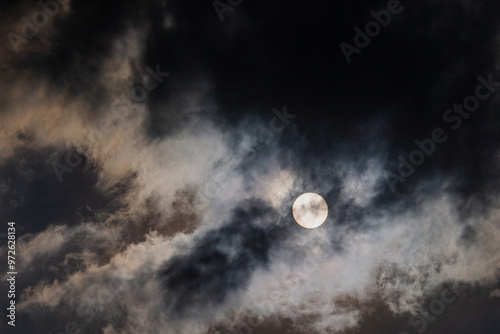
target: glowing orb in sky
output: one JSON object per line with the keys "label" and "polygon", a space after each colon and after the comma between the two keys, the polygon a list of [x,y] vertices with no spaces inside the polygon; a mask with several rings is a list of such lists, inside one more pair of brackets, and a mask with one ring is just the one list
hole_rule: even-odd
{"label": "glowing orb in sky", "polygon": [[322,225],[325,221],[328,215],[328,207],[326,201],[319,195],[315,193],[304,193],[297,198],[294,203],[292,210],[293,216],[297,223],[303,227],[311,229],[316,228]]}

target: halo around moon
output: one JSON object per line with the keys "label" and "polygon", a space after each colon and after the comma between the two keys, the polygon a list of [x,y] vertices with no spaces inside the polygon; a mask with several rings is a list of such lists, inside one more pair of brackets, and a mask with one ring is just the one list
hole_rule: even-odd
{"label": "halo around moon", "polygon": [[319,195],[315,193],[304,193],[297,198],[293,204],[292,211],[294,218],[298,224],[305,228],[311,229],[316,228],[322,225],[325,221],[328,215],[328,206],[325,200]]}

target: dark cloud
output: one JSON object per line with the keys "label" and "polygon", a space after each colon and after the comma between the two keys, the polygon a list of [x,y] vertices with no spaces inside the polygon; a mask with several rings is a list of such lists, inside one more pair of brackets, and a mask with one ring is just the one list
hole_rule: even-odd
{"label": "dark cloud", "polygon": [[286,238],[287,230],[273,224],[278,215],[273,209],[257,201],[247,205],[245,209],[236,209],[231,220],[218,229],[210,231],[197,240],[193,248],[183,255],[176,256],[167,262],[159,277],[165,290],[163,297],[167,312],[176,315],[192,315],[195,310],[220,305],[231,294],[246,286],[254,270],[260,267],[265,267],[269,262],[271,249],[279,246],[280,242]]}
{"label": "dark cloud", "polygon": [[[17,231],[18,236],[28,233],[36,233],[44,230],[51,224],[75,224],[79,219],[78,214],[82,208],[89,207],[96,211],[104,208],[111,202],[111,198],[95,187],[97,179],[93,166],[89,166],[85,157],[81,157],[81,163],[75,168],[70,168],[71,172],[65,172],[61,175],[63,182],[59,182],[57,175],[53,168],[52,163],[57,161],[66,166],[66,157],[74,151],[69,150],[60,154],[56,153],[54,148],[47,148],[37,151],[25,148],[20,148],[0,166],[0,172],[2,185],[0,217],[4,221],[24,221]],[[76,158],[71,158],[73,163]]]}

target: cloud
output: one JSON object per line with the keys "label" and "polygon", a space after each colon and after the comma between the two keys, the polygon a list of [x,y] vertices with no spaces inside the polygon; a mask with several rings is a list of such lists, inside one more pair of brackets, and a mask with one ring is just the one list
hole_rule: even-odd
{"label": "cloud", "polygon": [[[339,69],[328,93],[312,77],[323,78],[322,53],[306,72],[300,56],[293,56],[298,39],[308,45],[311,36],[326,36],[312,28],[303,36],[296,26],[294,37],[280,38],[271,20],[251,25],[256,3],[237,9],[244,21],[220,29],[216,12],[208,19],[201,10],[187,10],[184,3],[87,3],[73,0],[42,34],[54,43],[44,47],[35,39],[16,58],[10,52],[0,57],[0,67],[7,70],[0,91],[0,220],[17,222],[19,258],[18,302],[19,332],[61,332],[69,323],[91,333],[215,333],[260,332],[327,333],[405,330],[408,318],[430,313],[429,304],[446,287],[465,287],[456,305],[466,304],[471,295],[498,297],[500,250],[497,138],[493,112],[498,102],[494,98],[409,180],[394,194],[387,188],[387,171],[394,167],[395,157],[432,129],[427,123],[440,123],[443,108],[463,99],[471,85],[452,86],[455,81],[476,83],[475,78],[496,66],[487,37],[497,34],[493,18],[480,19],[479,13],[493,13],[494,5],[436,1],[407,10],[406,22],[398,22],[401,32],[391,26],[362,56],[374,55],[346,80],[346,69]],[[301,193],[313,191],[323,195],[329,206],[329,217],[320,229],[304,230],[292,220],[291,204]],[[439,36],[441,47],[427,59],[420,54],[409,54],[404,63],[391,61],[402,55],[386,53],[387,39],[407,33],[404,45],[428,46],[430,36]],[[273,131],[270,123],[283,104],[294,117],[281,131]],[[364,87],[368,102],[359,102],[356,79],[365,85],[369,74],[374,73],[372,87]],[[480,21],[488,36],[478,42],[466,25]],[[278,75],[294,73],[305,83],[300,89]],[[137,101],[133,87],[152,87],[144,101]],[[242,53],[238,34],[248,34],[250,50]],[[458,18],[465,20],[458,32],[442,33]],[[418,12],[430,7],[437,11],[422,23]],[[28,8],[25,3],[8,7],[11,16]],[[16,21],[9,17],[0,30],[18,29]],[[474,53],[485,53],[485,65],[472,61]],[[156,82],[149,69],[169,73]],[[297,15],[296,10],[282,4],[284,14]],[[475,8],[471,18],[464,14],[467,5]],[[462,47],[451,42],[459,34]],[[270,13],[280,6],[268,3]],[[260,40],[262,32],[269,32],[268,39]],[[420,69],[409,68],[413,59]],[[406,27],[417,22],[419,29]]]}

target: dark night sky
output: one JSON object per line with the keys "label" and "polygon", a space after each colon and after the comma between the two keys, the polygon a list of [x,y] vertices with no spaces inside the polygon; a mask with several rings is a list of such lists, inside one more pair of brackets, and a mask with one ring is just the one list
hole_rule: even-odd
{"label": "dark night sky", "polygon": [[[0,233],[7,233],[7,222],[16,221],[16,327],[6,324],[7,285],[0,282],[1,333],[20,333],[125,333],[237,334],[242,333],[421,333],[492,334],[500,332],[500,119],[499,2],[491,0],[289,1],[85,1],[77,0],[5,1],[0,2]],[[318,229],[303,229],[294,222],[290,209],[295,198],[304,192],[317,192],[328,202],[329,216]],[[0,272],[6,272],[7,242],[0,237]],[[365,31],[375,14],[387,21],[375,32]]]}

